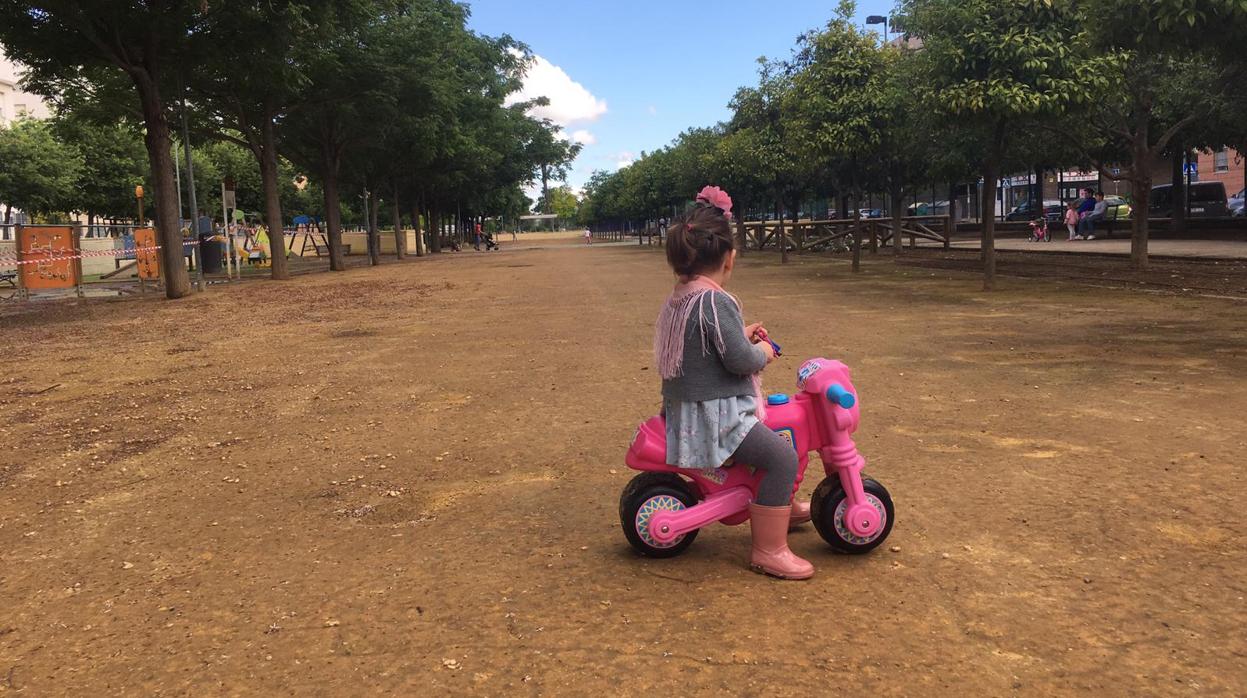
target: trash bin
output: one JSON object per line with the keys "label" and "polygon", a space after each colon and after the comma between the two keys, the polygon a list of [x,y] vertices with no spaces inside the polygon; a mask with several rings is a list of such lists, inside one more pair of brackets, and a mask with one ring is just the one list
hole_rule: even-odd
{"label": "trash bin", "polygon": [[199,235],[201,255],[201,262],[204,274],[220,273],[222,270],[224,255],[224,245],[211,234],[203,234]]}

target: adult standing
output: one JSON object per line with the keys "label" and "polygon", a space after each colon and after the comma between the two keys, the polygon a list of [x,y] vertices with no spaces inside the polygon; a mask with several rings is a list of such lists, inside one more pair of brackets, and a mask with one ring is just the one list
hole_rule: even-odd
{"label": "adult standing", "polygon": [[212,235],[213,233],[213,219],[209,216],[201,209],[198,213],[197,226],[197,232],[199,236]]}

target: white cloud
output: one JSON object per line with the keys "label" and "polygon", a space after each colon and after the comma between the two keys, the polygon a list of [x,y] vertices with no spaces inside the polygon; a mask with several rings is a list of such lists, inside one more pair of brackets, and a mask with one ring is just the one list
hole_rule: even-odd
{"label": "white cloud", "polygon": [[657,107],[653,105],[648,106],[648,113],[652,116],[656,116],[658,112]]}
{"label": "white cloud", "polygon": [[574,131],[571,135],[571,141],[585,145],[594,145],[598,142],[596,136],[588,130],[581,129]]}
{"label": "white cloud", "polygon": [[629,166],[635,162],[636,157],[631,151],[624,151],[612,156],[611,158],[614,162],[615,169],[619,170]]}
{"label": "white cloud", "polygon": [[571,79],[562,68],[551,63],[543,57],[535,55],[523,80],[523,88],[508,98],[508,104],[544,97],[549,99],[550,105],[532,108],[530,114],[538,118],[546,118],[562,126],[577,123],[594,122],[608,111],[606,102],[597,98],[581,84]]}

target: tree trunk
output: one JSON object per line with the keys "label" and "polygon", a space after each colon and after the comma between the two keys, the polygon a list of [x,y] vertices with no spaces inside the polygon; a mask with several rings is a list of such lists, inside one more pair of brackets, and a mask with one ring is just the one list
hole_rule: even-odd
{"label": "tree trunk", "polygon": [[439,211],[431,207],[429,211],[429,246],[430,252],[435,254],[441,252],[441,242],[440,238],[441,232],[441,215]]}
{"label": "tree trunk", "polygon": [[265,217],[269,232],[269,239],[271,266],[271,278],[278,280],[285,280],[290,278],[285,239],[278,178],[278,165],[275,128],[271,119],[266,119],[262,129],[262,140],[260,152],[256,153],[260,166],[265,202]]}
{"label": "tree trunk", "polygon": [[852,245],[852,263],[851,268],[854,273],[860,272],[861,262],[861,250],[862,244],[860,202],[857,194],[851,199],[852,207],[853,230],[851,243]]}
{"label": "tree trunk", "polygon": [[1147,123],[1144,119],[1136,132],[1132,149],[1131,180],[1134,201],[1132,221],[1131,262],[1134,268],[1141,270],[1148,268],[1149,220],[1149,210],[1152,179],[1150,174],[1151,152],[1148,143],[1150,137]]}
{"label": "tree trunk", "polygon": [[984,270],[983,290],[990,291],[994,289],[996,265],[996,257],[994,243],[996,216],[996,197],[998,185],[999,167],[997,156],[999,150],[995,149],[984,163],[983,174],[984,181],[981,204],[982,216],[982,230],[981,247]]}
{"label": "tree trunk", "polygon": [[903,198],[903,187],[895,186],[890,190],[890,195],[892,203],[892,223],[893,231],[892,240],[894,257],[898,258],[902,256],[904,246],[902,240],[903,218],[903,211],[899,203]]}
{"label": "tree trunk", "polygon": [[423,229],[421,219],[421,214],[418,205],[412,209],[411,215],[412,217],[416,249],[414,254],[418,257],[424,257]]}
{"label": "tree trunk", "polygon": [[11,217],[12,207],[10,204],[6,204],[5,208],[5,212],[4,221],[5,225],[9,225],[11,221]]}
{"label": "tree trunk", "polygon": [[1187,221],[1188,217],[1186,183],[1184,168],[1186,157],[1186,148],[1179,144],[1174,147],[1171,159],[1172,185],[1171,190],[1172,204],[1170,213],[1172,233],[1184,233],[1187,228]]}
{"label": "tree trunk", "polygon": [[398,198],[398,188],[395,184],[392,188],[392,212],[395,235],[396,259],[401,260],[405,258],[407,253],[407,241],[404,228],[403,229],[401,211]]}
{"label": "tree trunk", "polygon": [[541,164],[542,195],[542,213],[549,215],[552,211],[549,195],[548,181],[549,179],[549,167],[545,164]]}
{"label": "tree trunk", "polygon": [[1131,184],[1134,191],[1132,219],[1131,264],[1134,268],[1142,270],[1148,268],[1149,220],[1149,210],[1152,181],[1150,177],[1142,171],[1136,170],[1139,174],[1131,178]]}
{"label": "tree trunk", "polygon": [[171,152],[172,143],[169,126],[156,79],[151,73],[133,72],[131,76],[139,94],[146,129],[145,142],[152,174],[156,214],[155,225],[160,244],[161,270],[167,298],[174,299],[189,295],[191,288],[183,254],[183,242],[179,226],[174,168]]}
{"label": "tree trunk", "polygon": [[374,188],[369,190],[367,195],[368,213],[366,224],[367,231],[369,262],[372,267],[380,264],[380,241],[378,223],[378,199]]}
{"label": "tree trunk", "polygon": [[[736,218],[737,230],[737,234],[739,239],[738,246],[738,255],[743,255],[747,248],[747,232],[743,215]],[[663,234],[665,234],[665,231],[660,231],[660,239]]]}
{"label": "tree trunk", "polygon": [[330,260],[330,270],[335,271],[345,271],[345,263],[342,245],[340,197],[338,187],[338,164],[337,159],[330,150],[326,148],[323,162],[324,172],[323,193]]}

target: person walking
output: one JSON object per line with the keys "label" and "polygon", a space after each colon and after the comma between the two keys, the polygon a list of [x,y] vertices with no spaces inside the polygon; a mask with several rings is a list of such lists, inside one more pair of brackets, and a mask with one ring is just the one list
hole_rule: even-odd
{"label": "person walking", "polygon": [[1078,200],[1070,200],[1067,205],[1064,221],[1068,231],[1068,241],[1074,241],[1081,238],[1077,238],[1077,228],[1080,221],[1080,217],[1078,211]]}

